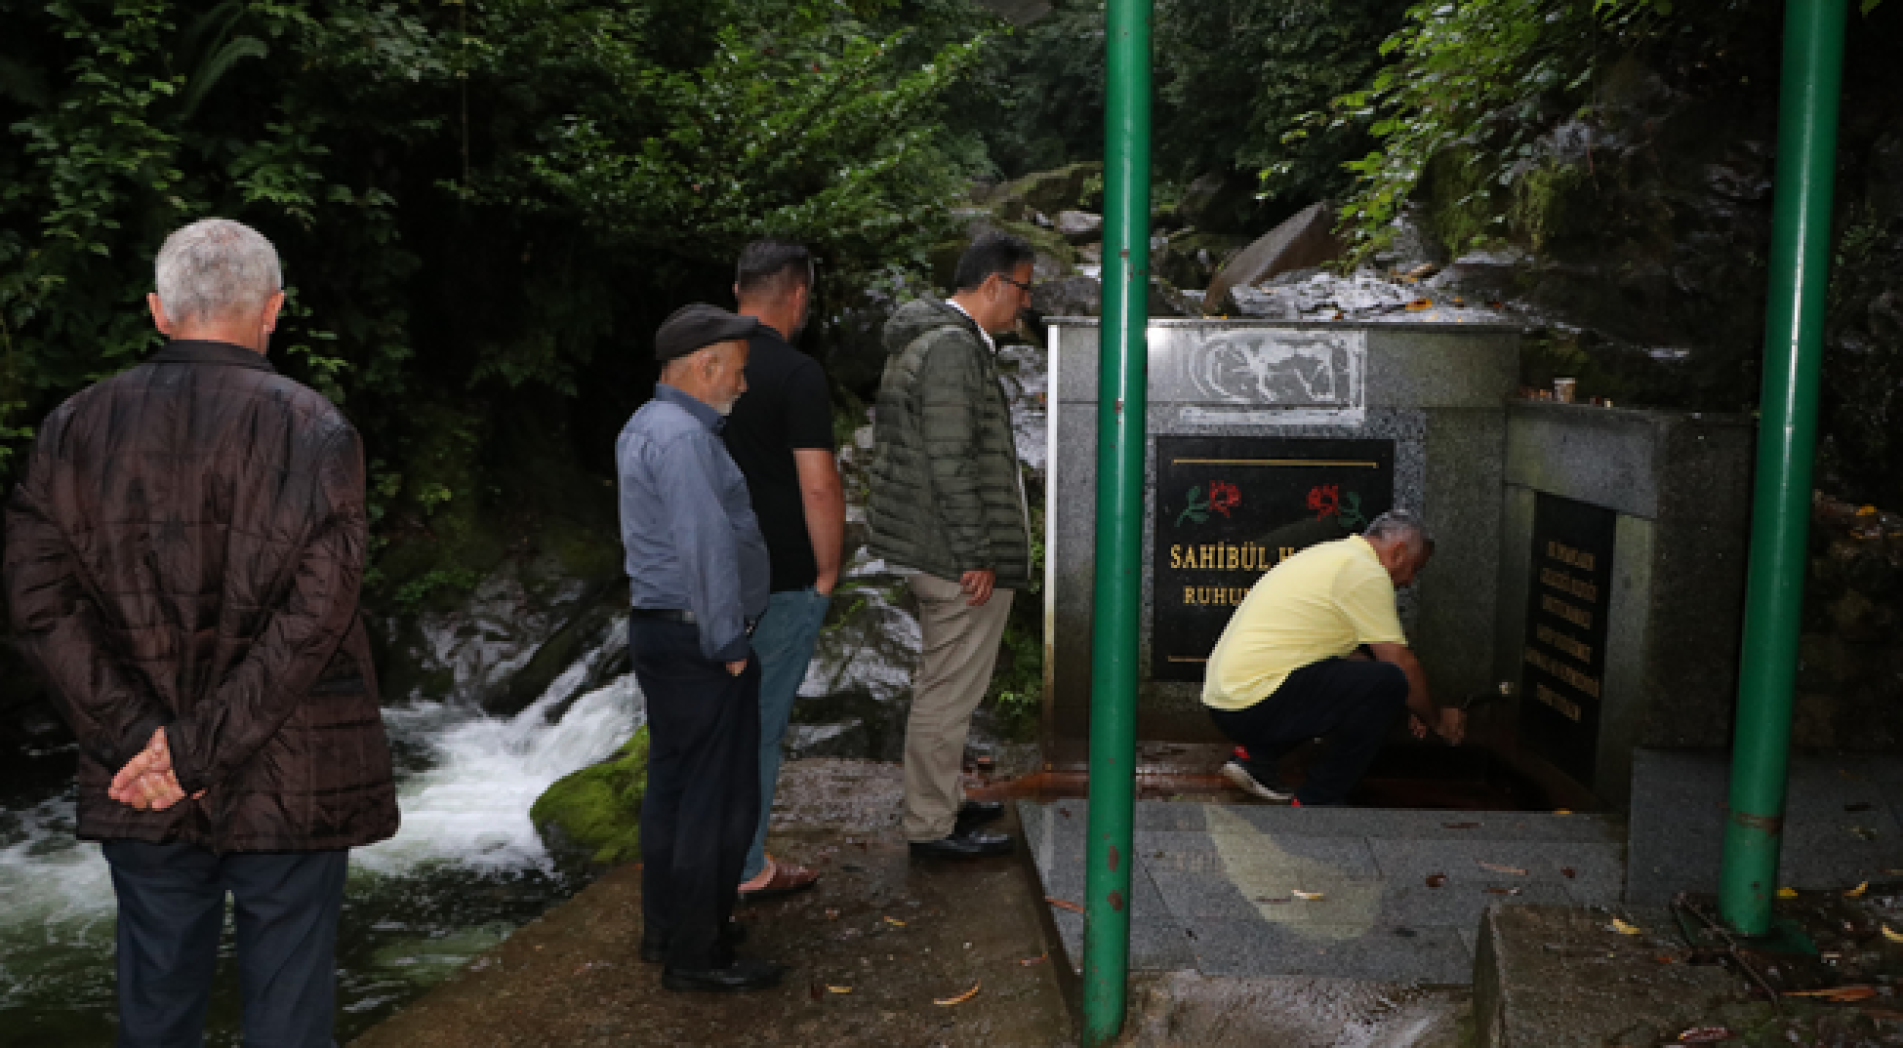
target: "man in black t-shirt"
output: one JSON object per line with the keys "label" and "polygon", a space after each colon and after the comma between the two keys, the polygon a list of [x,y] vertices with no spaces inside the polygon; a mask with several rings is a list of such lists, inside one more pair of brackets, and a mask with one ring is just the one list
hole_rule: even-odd
{"label": "man in black t-shirt", "polygon": [[781,742],[840,572],[845,510],[843,490],[835,460],[829,386],[820,364],[792,346],[807,318],[813,274],[811,255],[802,245],[767,238],[747,245],[739,259],[735,289],[739,314],[759,319],[763,325],[752,338],[745,376],[749,392],[736,403],[723,432],[730,453],[745,477],[770,557],[771,600],[751,639],[761,665],[760,816],[739,889],[744,900],[789,894],[812,886],[818,875],[791,863],[770,859],[763,850],[781,761]]}

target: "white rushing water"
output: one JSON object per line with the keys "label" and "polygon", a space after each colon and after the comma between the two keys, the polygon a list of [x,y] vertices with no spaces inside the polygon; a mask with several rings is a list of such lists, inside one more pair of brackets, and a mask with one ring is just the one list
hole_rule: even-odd
{"label": "white rushing water", "polygon": [[[602,653],[592,652],[558,678],[537,701],[513,718],[494,718],[468,706],[426,701],[384,712],[391,738],[429,752],[428,768],[399,779],[402,830],[393,839],[352,852],[354,877],[402,876],[451,865],[481,874],[550,869],[550,860],[527,815],[531,804],[555,779],[607,757],[645,721],[644,702],[631,674],[569,702]],[[71,796],[61,795],[0,815],[0,1010],[56,992],[79,972],[90,971],[89,982],[108,974],[114,905],[108,870],[97,845],[74,840]]]}

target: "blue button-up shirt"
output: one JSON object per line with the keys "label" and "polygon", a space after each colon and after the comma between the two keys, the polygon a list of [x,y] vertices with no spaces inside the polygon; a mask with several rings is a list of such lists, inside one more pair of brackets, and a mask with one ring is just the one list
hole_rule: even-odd
{"label": "blue button-up shirt", "polygon": [[635,412],[617,439],[620,521],[634,608],[689,610],[698,622],[702,655],[722,663],[746,659],[750,652],[745,621],[763,614],[769,599],[769,559],[743,477],[717,434],[725,420],[709,405],[667,384],[657,384],[654,398]]}

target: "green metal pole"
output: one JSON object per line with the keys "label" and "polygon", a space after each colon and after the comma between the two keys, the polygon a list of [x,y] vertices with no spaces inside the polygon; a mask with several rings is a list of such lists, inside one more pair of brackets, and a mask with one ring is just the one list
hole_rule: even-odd
{"label": "green metal pole", "polygon": [[1125,1016],[1129,951],[1132,824],[1135,782],[1135,723],[1144,490],[1150,187],[1151,0],[1109,0],[1107,7],[1105,199],[1100,340],[1100,396],[1091,733],[1084,959],[1084,1046],[1107,1044],[1119,1034]]}
{"label": "green metal pole", "polygon": [[1780,854],[1808,528],[1831,228],[1832,199],[1847,0],[1788,0],[1786,14],[1764,374],[1740,686],[1720,897],[1722,919],[1744,935],[1768,934]]}

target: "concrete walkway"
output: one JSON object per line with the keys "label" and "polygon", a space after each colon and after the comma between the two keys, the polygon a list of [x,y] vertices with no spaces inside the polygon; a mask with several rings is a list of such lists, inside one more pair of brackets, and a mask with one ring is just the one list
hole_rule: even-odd
{"label": "concrete walkway", "polygon": [[[1624,822],[1593,815],[1365,809],[1297,809],[1271,805],[1142,801],[1136,805],[1132,894],[1132,969],[1236,977],[1302,976],[1367,980],[1390,984],[1467,985],[1472,980],[1475,937],[1487,904],[1516,902],[1617,906],[1624,886]],[[1020,818],[1047,896],[1076,904],[1084,900],[1086,801],[1019,802]],[[1083,917],[1065,907],[1053,907],[1053,916],[1073,966],[1081,962]]]}

